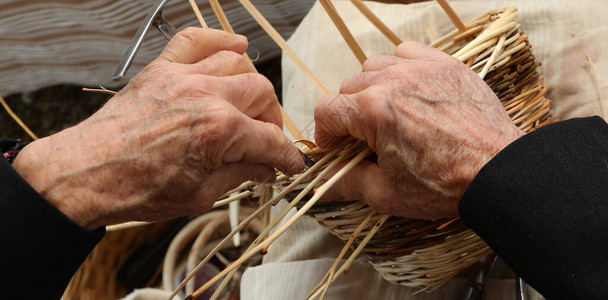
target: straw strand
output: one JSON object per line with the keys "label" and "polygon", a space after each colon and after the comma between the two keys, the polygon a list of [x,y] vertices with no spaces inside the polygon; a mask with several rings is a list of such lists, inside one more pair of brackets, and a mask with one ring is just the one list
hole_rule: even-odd
{"label": "straw strand", "polygon": [[8,105],[2,96],[0,94],[0,103],[15,122],[17,122],[20,127],[34,140],[37,140],[38,138],[29,128],[12,110]]}
{"label": "straw strand", "polygon": [[365,54],[359,45],[354,38],[352,34],[338,13],[335,7],[331,2],[331,0],[320,0],[320,2],[332,21],[355,56],[359,60],[360,64],[363,64],[367,58]]}

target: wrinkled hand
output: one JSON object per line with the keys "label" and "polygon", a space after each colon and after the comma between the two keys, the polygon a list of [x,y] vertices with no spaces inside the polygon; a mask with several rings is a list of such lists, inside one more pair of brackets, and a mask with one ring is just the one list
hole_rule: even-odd
{"label": "wrinkled hand", "polygon": [[331,200],[362,200],[381,213],[413,218],[433,219],[456,216],[458,201],[480,168],[502,149],[524,133],[514,126],[494,93],[476,74],[463,64],[443,52],[415,42],[405,42],[396,49],[396,56],[380,55],[369,58],[363,66],[363,72],[347,79],[341,86],[340,95],[331,95],[322,99],[315,110],[316,128],[316,141],[322,147],[329,147],[338,143],[342,137],[350,135],[367,142],[378,155],[377,163],[363,161],[339,182],[326,197]]}
{"label": "wrinkled hand", "polygon": [[282,119],[279,105],[271,83],[264,77],[256,73],[254,67],[240,55],[248,48],[245,37],[217,31],[190,28],[176,35],[159,57],[142,70],[127,86],[96,113],[80,124],[27,146],[14,161],[15,169],[39,192],[69,217],[88,229],[129,220],[159,220],[178,216],[199,214],[209,209],[217,198],[230,189],[247,180],[267,181],[274,180],[276,167],[287,174],[297,172],[305,167],[297,150],[282,132]]}

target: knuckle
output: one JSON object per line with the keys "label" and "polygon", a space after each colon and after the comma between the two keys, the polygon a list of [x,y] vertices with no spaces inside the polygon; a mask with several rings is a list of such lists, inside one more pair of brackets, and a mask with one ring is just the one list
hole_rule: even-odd
{"label": "knuckle", "polygon": [[217,53],[228,63],[236,64],[240,64],[245,62],[245,61],[244,57],[235,52],[227,50],[222,50]]}
{"label": "knuckle", "polygon": [[363,70],[369,69],[369,68],[378,63],[379,60],[381,60],[381,56],[384,54],[377,54],[370,56],[363,64],[362,66]]}
{"label": "knuckle", "polygon": [[386,69],[387,75],[387,77],[393,80],[398,79],[400,79],[407,76],[408,72],[404,72],[407,68],[407,64],[402,64],[404,65],[395,65],[391,66]]}
{"label": "knuckle", "polygon": [[212,78],[203,77],[204,75],[199,76],[187,75],[181,75],[175,77],[174,81],[175,83],[172,88],[172,91],[175,97],[185,96],[202,95],[209,95],[213,94],[211,90],[212,85]]}
{"label": "knuckle", "polygon": [[[417,65],[413,65],[405,63],[401,63],[388,68],[386,77],[388,78],[390,83],[396,85],[399,89],[403,89],[410,88],[418,86],[420,81],[420,77],[424,75],[426,71],[421,71]],[[395,88],[393,85],[391,88]]]}
{"label": "knuckle", "polygon": [[[239,123],[239,118],[234,110],[229,108],[221,106],[214,111],[210,121],[216,126],[215,130],[220,134],[224,134],[225,131],[229,131],[238,127]],[[222,129],[222,126],[225,126],[227,130]]]}
{"label": "knuckle", "polygon": [[243,63],[243,57],[237,53],[227,50],[222,50],[203,60],[199,65],[202,70],[202,73],[217,76],[223,76],[230,75],[231,70]]}
{"label": "knuckle", "polygon": [[363,70],[368,70],[381,63],[392,59],[393,57],[392,55],[386,54],[382,53],[384,54],[376,54],[371,56],[364,62],[363,66]]}
{"label": "knuckle", "polygon": [[267,96],[274,95],[274,87],[268,78],[260,74],[256,73],[248,73],[244,75],[244,84],[252,87],[258,90],[262,95]]}
{"label": "knuckle", "polygon": [[209,168],[218,168],[223,161],[225,153],[231,146],[230,140],[233,133],[238,131],[239,123],[239,119],[234,111],[226,107],[220,106],[211,111],[208,118],[204,122],[206,123],[204,132],[202,133],[204,142],[202,146],[207,153],[205,165]]}
{"label": "knuckle", "polygon": [[262,123],[262,126],[266,127],[267,130],[263,130],[264,134],[258,137],[261,141],[259,141],[266,145],[272,149],[276,149],[281,146],[282,142],[280,138],[279,138],[282,133],[278,126],[275,125],[270,123]]}
{"label": "knuckle", "polygon": [[418,45],[418,43],[414,41],[408,40],[405,41],[398,45],[395,51],[396,53],[400,53],[410,47]]}
{"label": "knuckle", "polygon": [[362,72],[364,73],[359,73],[351,76],[345,79],[341,85],[340,88],[340,93],[343,94],[350,94],[354,92],[357,86],[361,86],[360,85],[368,80],[368,73]]}
{"label": "knuckle", "polygon": [[364,197],[364,201],[371,207],[380,213],[394,215],[396,210],[392,207],[391,203],[393,203],[395,199],[399,199],[400,197],[396,195],[389,195],[381,194],[377,192],[367,193],[364,192],[362,196]]}
{"label": "knuckle", "polygon": [[194,36],[199,32],[202,30],[200,28],[192,27],[187,27],[181,31],[176,34],[174,38],[176,38],[180,40],[188,42],[192,42],[194,40]]}
{"label": "knuckle", "polygon": [[329,94],[325,96],[324,96],[316,106],[314,112],[315,121],[321,118],[326,117],[326,116],[325,112],[329,105],[331,104],[332,100],[339,96],[339,94]]}
{"label": "knuckle", "polygon": [[349,92],[351,88],[351,87],[354,83],[355,79],[354,77],[360,74],[356,74],[345,79],[342,83],[339,90],[339,93],[344,94]]}
{"label": "knuckle", "polygon": [[172,39],[170,45],[172,45],[174,49],[178,49],[180,47],[190,47],[195,44],[196,41],[195,36],[196,29],[189,27],[177,33]]}
{"label": "knuckle", "polygon": [[374,195],[365,195],[363,198],[365,199],[353,199],[356,200],[362,200],[366,202],[369,206],[380,212],[385,212],[385,208],[382,204],[382,198],[378,196]]}
{"label": "knuckle", "polygon": [[315,106],[314,113],[314,118],[316,121],[320,121],[318,120],[323,117],[323,115],[322,113],[325,106],[324,100],[322,100]]}
{"label": "knuckle", "polygon": [[386,87],[378,86],[372,86],[365,91],[365,95],[361,97],[357,97],[353,100],[359,108],[360,119],[368,124],[372,124],[376,122],[384,122],[392,118],[385,116],[386,112],[386,108],[391,98],[389,93]]}

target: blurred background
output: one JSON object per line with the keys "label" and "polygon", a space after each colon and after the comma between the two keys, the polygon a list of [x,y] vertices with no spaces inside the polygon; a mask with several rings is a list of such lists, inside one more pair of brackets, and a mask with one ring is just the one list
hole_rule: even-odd
{"label": "blurred background", "polygon": [[[99,88],[100,86],[117,91],[134,75],[158,55],[166,43],[166,39],[154,28],[149,31],[125,79],[119,83],[112,82],[111,78],[137,29],[156,0],[56,0],[52,1],[30,0],[0,0],[0,70],[0,93],[12,109],[34,133],[41,137],[60,131],[83,120],[95,111],[109,99],[109,95],[82,91],[82,87]],[[236,0],[223,0],[221,4],[236,32],[248,37],[250,44],[248,54],[253,59],[260,72],[270,78],[279,94],[281,89],[280,50]],[[255,4],[284,38],[288,38],[313,4],[314,0],[253,0]],[[187,0],[174,0],[168,2],[163,11],[168,20],[178,29],[199,25]],[[31,139],[5,111],[0,110],[0,138]],[[206,23],[212,28],[221,28],[207,1],[197,1]]]}

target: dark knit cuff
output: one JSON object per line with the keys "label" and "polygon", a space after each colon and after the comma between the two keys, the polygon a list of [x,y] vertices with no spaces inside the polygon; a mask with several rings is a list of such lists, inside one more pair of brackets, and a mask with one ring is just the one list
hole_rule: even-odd
{"label": "dark knit cuff", "polygon": [[72,276],[90,252],[104,235],[105,229],[101,228],[95,231],[90,231],[81,227],[62,213],[45,199],[26,182],[12,167],[6,160],[0,158],[0,245],[0,281],[4,287],[0,291],[0,299],[24,298],[59,299]]}
{"label": "dark knit cuff", "polygon": [[464,194],[459,204],[460,215],[464,223],[474,231],[527,282],[549,299],[608,299],[608,125],[599,116],[581,119],[573,119],[546,126],[522,137],[508,146],[482,168]]}

